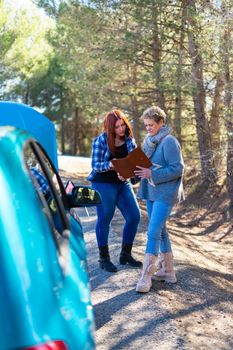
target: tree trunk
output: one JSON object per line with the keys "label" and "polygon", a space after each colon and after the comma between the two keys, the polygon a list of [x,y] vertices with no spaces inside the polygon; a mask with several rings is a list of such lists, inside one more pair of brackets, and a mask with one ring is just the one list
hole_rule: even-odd
{"label": "tree trunk", "polygon": [[176,134],[177,138],[182,146],[181,125],[182,103],[182,76],[183,56],[184,46],[185,30],[184,32],[186,17],[186,7],[183,3],[182,6],[181,22],[180,37],[179,47],[178,58],[178,64],[176,73],[176,77],[177,87],[175,101],[175,110],[174,127]]}
{"label": "tree trunk", "polygon": [[63,110],[63,95],[62,88],[60,88],[60,107],[58,113],[61,128],[60,130],[61,148],[62,155],[66,153],[65,142],[65,123],[64,115]]}
{"label": "tree trunk", "polygon": [[158,27],[157,18],[158,9],[156,7],[152,7],[153,11],[152,15],[153,21],[152,26],[153,24],[152,30],[153,34],[152,41],[152,51],[153,63],[155,79],[157,93],[156,94],[156,101],[159,107],[163,109],[166,113],[165,100],[164,93],[161,87],[162,85],[161,63],[161,43],[159,35],[159,31]]}
{"label": "tree trunk", "polygon": [[26,89],[24,99],[24,103],[27,105],[29,105],[29,102],[30,90],[28,82],[26,85]]}
{"label": "tree trunk", "polygon": [[225,111],[224,116],[227,133],[227,154],[226,177],[226,181],[228,194],[230,202],[230,208],[229,212],[232,219],[233,217],[233,126],[232,115],[233,111],[232,100],[232,94],[233,84],[230,73],[230,52],[232,46],[231,39],[231,31],[229,26],[230,25],[226,24],[223,40],[223,49],[224,69],[225,91],[224,101],[225,107]]}
{"label": "tree trunk", "polygon": [[141,141],[141,134],[139,118],[139,113],[137,105],[136,97],[134,96],[132,96],[131,99],[131,107],[133,118],[133,128],[134,136],[138,145],[140,145]]}
{"label": "tree trunk", "polygon": [[63,116],[61,116],[61,127],[60,131],[61,139],[61,153],[64,154],[65,154],[66,150],[65,149],[65,122]]}
{"label": "tree trunk", "polygon": [[195,0],[187,0],[187,19],[189,26],[188,34],[189,52],[192,62],[192,70],[193,90],[192,94],[193,98],[195,115],[196,121],[196,127],[198,139],[199,148],[201,160],[201,173],[203,181],[208,185],[214,185],[216,178],[216,171],[213,160],[213,154],[211,146],[211,142],[210,133],[207,120],[205,113],[205,93],[203,75],[203,64],[202,57],[199,51],[199,47],[195,35],[198,31],[198,28],[195,17],[196,15],[196,7]]}
{"label": "tree trunk", "polygon": [[[140,128],[140,124],[139,120],[140,114],[138,110],[138,107],[137,98],[135,94],[131,94],[130,97],[131,107],[131,111],[133,119],[133,128],[134,136],[138,145],[140,144],[140,136],[141,132]],[[128,76],[129,86],[133,87],[134,89],[135,90],[136,90],[137,84],[137,68],[136,64],[133,63],[133,65],[128,64]],[[131,70],[130,68],[131,66]]]}
{"label": "tree trunk", "polygon": [[210,121],[209,126],[210,124],[210,128],[212,147],[214,154],[214,161],[217,174],[219,174],[220,169],[221,171],[221,166],[223,158],[221,150],[221,142],[220,137],[221,133],[220,126],[220,119],[221,113],[220,109],[221,101],[221,97],[223,89],[223,77],[221,73],[219,73],[216,79],[216,83],[214,95]]}
{"label": "tree trunk", "polygon": [[75,156],[78,150],[77,149],[79,140],[79,118],[79,108],[77,107],[75,107],[74,115],[73,126],[74,127],[73,132],[72,149],[72,154]]}

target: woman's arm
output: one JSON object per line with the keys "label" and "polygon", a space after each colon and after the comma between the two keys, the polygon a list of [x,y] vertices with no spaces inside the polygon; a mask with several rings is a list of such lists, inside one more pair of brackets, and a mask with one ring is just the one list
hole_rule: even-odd
{"label": "woman's arm", "polygon": [[180,146],[177,140],[173,137],[169,137],[164,141],[163,150],[164,158],[167,165],[166,166],[158,167],[153,168],[151,172],[151,178],[155,185],[158,184],[171,181],[179,178],[182,176],[184,169],[184,165],[181,152]]}
{"label": "woman's arm", "polygon": [[105,159],[104,158],[107,151],[107,146],[99,136],[98,138],[97,138],[93,141],[92,148],[92,167],[94,171],[99,172],[104,172],[112,169],[110,161],[105,161]]}

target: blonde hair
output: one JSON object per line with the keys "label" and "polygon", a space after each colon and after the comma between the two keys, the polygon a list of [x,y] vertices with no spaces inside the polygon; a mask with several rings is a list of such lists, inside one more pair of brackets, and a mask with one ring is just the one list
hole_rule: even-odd
{"label": "blonde hair", "polygon": [[166,120],[166,116],[165,112],[161,108],[156,106],[152,106],[152,107],[147,108],[143,113],[141,117],[143,120],[146,119],[151,119],[155,121],[157,123],[161,121],[162,120],[165,124]]}

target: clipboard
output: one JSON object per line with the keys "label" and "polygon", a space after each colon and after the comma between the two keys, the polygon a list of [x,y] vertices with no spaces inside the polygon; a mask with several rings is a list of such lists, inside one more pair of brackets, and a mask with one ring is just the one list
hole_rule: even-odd
{"label": "clipboard", "polygon": [[137,147],[124,158],[114,159],[110,160],[114,166],[114,170],[117,172],[126,179],[135,177],[134,171],[135,171],[137,166],[141,166],[145,168],[149,168],[152,164],[150,160],[145,154],[140,147]]}

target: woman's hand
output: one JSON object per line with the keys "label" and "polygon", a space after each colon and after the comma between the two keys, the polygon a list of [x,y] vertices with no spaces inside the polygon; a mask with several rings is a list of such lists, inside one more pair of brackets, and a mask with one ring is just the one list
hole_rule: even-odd
{"label": "woman's hand", "polygon": [[146,168],[139,166],[136,167],[139,168],[134,171],[135,175],[141,178],[147,178],[147,179],[151,178],[151,170],[148,168]]}
{"label": "woman's hand", "polygon": [[114,166],[110,160],[110,170],[114,170]]}
{"label": "woman's hand", "polygon": [[123,182],[127,180],[126,179],[118,173],[117,174],[118,178]]}

